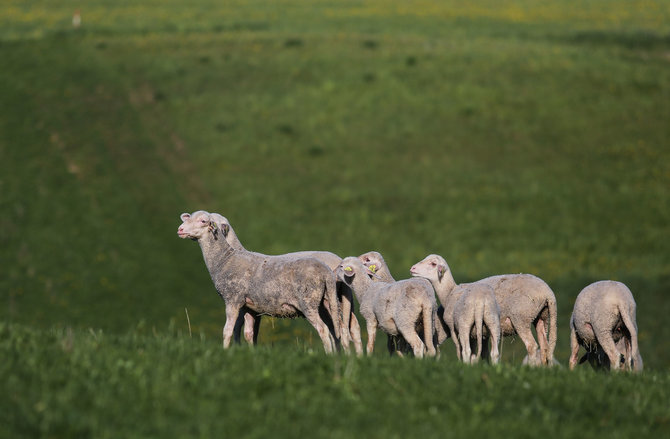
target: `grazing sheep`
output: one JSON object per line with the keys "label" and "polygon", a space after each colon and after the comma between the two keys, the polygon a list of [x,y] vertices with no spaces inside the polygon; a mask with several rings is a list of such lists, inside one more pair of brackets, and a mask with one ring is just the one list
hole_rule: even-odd
{"label": "grazing sheep", "polygon": [[[291,318],[301,316],[306,318],[318,332],[327,353],[335,352],[340,336],[340,323],[333,271],[315,258],[296,258],[288,256],[266,256],[231,247],[221,236],[222,232],[215,219],[207,211],[197,211],[192,214],[184,213],[180,217],[183,222],[178,229],[178,236],[198,241],[208,270],[218,292],[225,302],[226,320],[223,332],[223,348],[229,347],[234,330],[240,311],[245,307],[257,314]],[[330,319],[331,326],[324,322],[323,318]]]}
{"label": "grazing sheep", "polygon": [[[336,271],[338,278],[351,287],[360,304],[360,311],[366,320],[368,336],[367,345],[367,355],[373,352],[377,326],[389,335],[401,335],[412,347],[415,357],[423,357],[424,352],[430,356],[436,356],[436,350],[433,343],[433,326],[436,319],[436,305],[433,291],[428,282],[416,282],[416,278],[392,283],[374,282],[368,275],[369,271],[357,257],[346,257]],[[416,331],[417,324],[422,324],[424,333],[423,341]]]}
{"label": "grazing sheep", "polygon": [[571,355],[569,361],[569,366],[571,370],[576,366],[580,344],[587,350],[580,363],[588,360],[594,368],[601,368],[618,370],[623,366],[624,370],[642,371],[643,364],[638,345],[638,331],[636,321],[636,303],[631,292],[627,286],[619,282],[606,280],[593,283],[584,288],[576,298],[570,322],[571,336]]}
{"label": "grazing sheep", "polygon": [[[341,327],[350,329],[341,333],[341,343],[344,349],[348,351],[350,340],[353,341],[355,352],[362,356],[363,350],[359,323],[354,312],[353,294],[350,288],[338,280],[336,286],[342,320]],[[339,265],[342,259],[336,254],[326,251],[300,251],[281,255],[297,258],[311,257],[320,261],[334,271]],[[217,213],[210,213],[219,226],[226,240],[235,250],[246,250],[240,241],[227,218]],[[249,344],[255,344],[257,339],[261,316],[252,312],[243,312],[245,338]],[[236,341],[239,340],[240,324],[237,324],[234,336]]]}
{"label": "grazing sheep", "polygon": [[[466,363],[475,363],[483,355],[489,357],[492,364],[497,364],[499,360],[499,345],[501,332],[500,317],[500,312],[493,289],[488,284],[476,283],[456,285],[446,260],[438,255],[430,255],[411,267],[410,272],[412,276],[426,278],[431,282],[444,308],[443,319],[454,342],[459,359]],[[484,350],[483,338],[488,335],[491,340],[491,350],[490,354]],[[477,341],[477,351],[473,355],[471,347],[471,338]],[[487,333],[483,332],[486,326]]]}

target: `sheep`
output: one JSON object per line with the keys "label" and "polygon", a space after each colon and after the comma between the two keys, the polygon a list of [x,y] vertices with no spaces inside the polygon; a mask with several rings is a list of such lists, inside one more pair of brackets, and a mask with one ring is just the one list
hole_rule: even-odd
{"label": "sheep", "polygon": [[[421,358],[425,353],[429,356],[435,356],[437,352],[433,343],[433,326],[436,319],[436,304],[433,291],[428,282],[416,282],[415,278],[389,284],[381,282],[373,282],[368,275],[369,271],[357,257],[350,256],[344,259],[336,271],[337,277],[351,287],[360,304],[360,312],[366,320],[368,336],[366,350],[368,355],[372,354],[375,341],[377,326],[389,335],[402,335],[407,342],[411,345],[415,356]],[[419,322],[423,325],[424,334],[423,341],[417,333],[416,327]]]}
{"label": "sheep", "polygon": [[[383,257],[378,251],[371,251],[363,254],[358,257],[372,274],[376,276],[371,276],[373,280],[382,282],[391,283],[396,281],[391,274],[390,270]],[[395,353],[400,356],[411,351],[411,346],[403,339],[402,335],[393,336],[388,334],[387,346],[390,353]],[[436,337],[434,341],[435,346],[441,344],[448,336],[446,326],[442,318],[443,309],[442,306],[437,306],[437,320],[435,323]]]}
{"label": "sheep", "polygon": [[[510,274],[487,277],[474,283],[488,285],[493,289],[500,311],[500,324],[503,337],[517,334],[523,340],[529,358],[528,362],[530,366],[547,365],[552,365],[556,341],[557,308],[555,296],[547,284],[538,277],[528,274]],[[440,300],[445,297],[455,284],[444,259],[437,255],[430,255],[418,264],[427,264],[434,263],[433,272],[437,271],[439,275],[436,279],[433,284]],[[534,323],[538,335],[539,347],[533,336],[531,327]]]}
{"label": "sheep", "polygon": [[[492,364],[497,364],[500,356],[498,347],[500,342],[501,331],[500,318],[500,310],[493,290],[489,285],[481,283],[475,283],[456,285],[448,265],[442,256],[432,254],[428,256],[410,268],[411,276],[427,278],[431,283],[444,308],[443,319],[455,345],[458,358],[465,363],[476,363],[483,355],[489,357]],[[484,353],[483,338],[485,337],[484,326],[491,340],[491,351]],[[473,355],[471,347],[471,338],[477,341],[477,351]]]}
{"label": "sheep", "polygon": [[570,327],[571,355],[569,361],[569,366],[572,371],[576,366],[580,345],[588,351],[578,363],[588,360],[594,368],[601,368],[618,370],[623,366],[624,370],[642,371],[643,364],[638,345],[638,331],[636,321],[636,303],[629,288],[624,283],[608,280],[593,283],[584,288],[576,298],[570,321]]}
{"label": "sheep", "polygon": [[[207,211],[197,211],[192,214],[185,213],[180,216],[182,223],[178,229],[178,237],[197,241],[201,248],[205,262],[216,289],[225,302],[226,320],[223,330],[223,347],[228,348],[241,310],[246,307],[258,315],[263,314],[284,318],[305,317],[317,331],[322,341],[326,353],[334,353],[340,338],[340,320],[338,316],[338,305],[335,288],[335,275],[327,266],[313,258],[297,258],[289,256],[266,256],[231,247],[225,239],[221,239],[221,230],[215,219]],[[331,320],[332,327],[323,321],[322,316]]]}
{"label": "sheep", "polygon": [[[368,270],[372,273],[371,278],[378,281],[389,283],[395,282],[381,254],[375,251],[371,251],[358,256]],[[393,335],[387,334],[387,349],[393,356],[393,352],[402,357],[406,353],[411,352],[412,348],[401,335]]]}
{"label": "sheep", "polygon": [[[342,333],[341,342],[344,349],[348,351],[350,339],[353,343],[356,355],[362,355],[363,351],[359,321],[354,313],[353,294],[349,287],[338,281],[336,286],[340,309],[342,313],[342,327],[350,329]],[[342,260],[338,255],[327,251],[301,251],[284,254],[283,256],[291,256],[296,258],[311,257],[320,261],[334,271]],[[240,241],[227,218],[217,213],[210,213],[219,226],[226,240],[234,248],[240,250],[246,250]],[[249,344],[255,344],[257,339],[258,331],[260,324],[260,316],[246,311],[243,315],[244,321],[244,330],[245,338]],[[239,333],[241,325],[237,324],[236,328],[235,339],[239,341]]]}

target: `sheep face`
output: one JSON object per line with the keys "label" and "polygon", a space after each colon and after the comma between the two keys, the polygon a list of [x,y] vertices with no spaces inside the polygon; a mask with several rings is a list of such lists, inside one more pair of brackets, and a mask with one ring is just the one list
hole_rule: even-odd
{"label": "sheep face", "polygon": [[178,229],[178,236],[183,239],[197,240],[203,237],[208,233],[216,233],[218,227],[211,217],[209,213],[204,211],[197,211],[192,214],[184,213],[179,217],[183,222]]}
{"label": "sheep face", "polygon": [[415,277],[423,277],[433,281],[440,282],[445,274],[450,271],[445,259],[438,255],[433,254],[428,256],[421,261],[412,266],[410,270],[410,274]]}
{"label": "sheep face", "polygon": [[337,268],[335,271],[335,275],[337,276],[337,280],[341,281],[348,285],[352,284],[356,275],[356,267],[351,264],[347,263],[343,260],[341,264]]}
{"label": "sheep face", "polygon": [[343,282],[348,285],[351,285],[356,275],[366,270],[362,263],[356,258],[348,257],[343,259],[340,265],[337,267],[336,272],[337,279]]}

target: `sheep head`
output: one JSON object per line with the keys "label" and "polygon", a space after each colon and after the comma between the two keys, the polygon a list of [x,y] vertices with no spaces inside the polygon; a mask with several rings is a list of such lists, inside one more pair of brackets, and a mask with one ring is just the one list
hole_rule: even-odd
{"label": "sheep head", "polygon": [[338,266],[336,270],[336,274],[337,278],[343,282],[348,285],[352,284],[356,276],[366,272],[367,270],[363,264],[358,258],[354,257],[348,257],[343,259],[339,266]]}
{"label": "sheep head", "polygon": [[182,223],[178,229],[178,236],[183,239],[197,240],[203,238],[208,233],[212,233],[216,239],[219,228],[215,221],[213,221],[209,213],[205,211],[197,211],[192,214],[184,213],[180,215]]}
{"label": "sheep head", "polygon": [[431,254],[419,262],[413,265],[410,270],[410,274],[415,277],[423,277],[428,279],[428,280],[440,282],[446,273],[449,272],[449,267],[445,260],[440,256],[435,254]]}
{"label": "sheep head", "polygon": [[369,271],[371,273],[375,275],[378,270],[382,269],[386,265],[384,260],[380,253],[374,251],[370,251],[372,252],[365,253],[359,256],[359,259]]}

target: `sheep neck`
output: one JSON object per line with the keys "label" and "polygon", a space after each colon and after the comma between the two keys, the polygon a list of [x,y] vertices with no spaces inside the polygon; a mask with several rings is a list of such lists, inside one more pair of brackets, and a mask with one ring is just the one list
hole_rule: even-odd
{"label": "sheep neck", "polygon": [[226,240],[229,244],[229,245],[235,249],[241,250],[245,250],[244,246],[243,246],[232,227],[230,227],[229,230]]}
{"label": "sheep neck", "polygon": [[349,285],[352,289],[360,303],[361,302],[365,301],[367,296],[368,290],[372,281],[366,274],[359,274],[354,277],[353,282]]}
{"label": "sheep neck", "polygon": [[235,251],[227,242],[223,237],[219,236],[217,232],[209,233],[197,240],[201,248],[205,262],[211,277],[214,279],[215,275],[220,274],[227,261],[231,258]]}
{"label": "sheep neck", "polygon": [[452,294],[455,287],[456,287],[456,283],[450,271],[447,271],[440,280],[430,280],[440,301],[443,306],[448,302]]}

